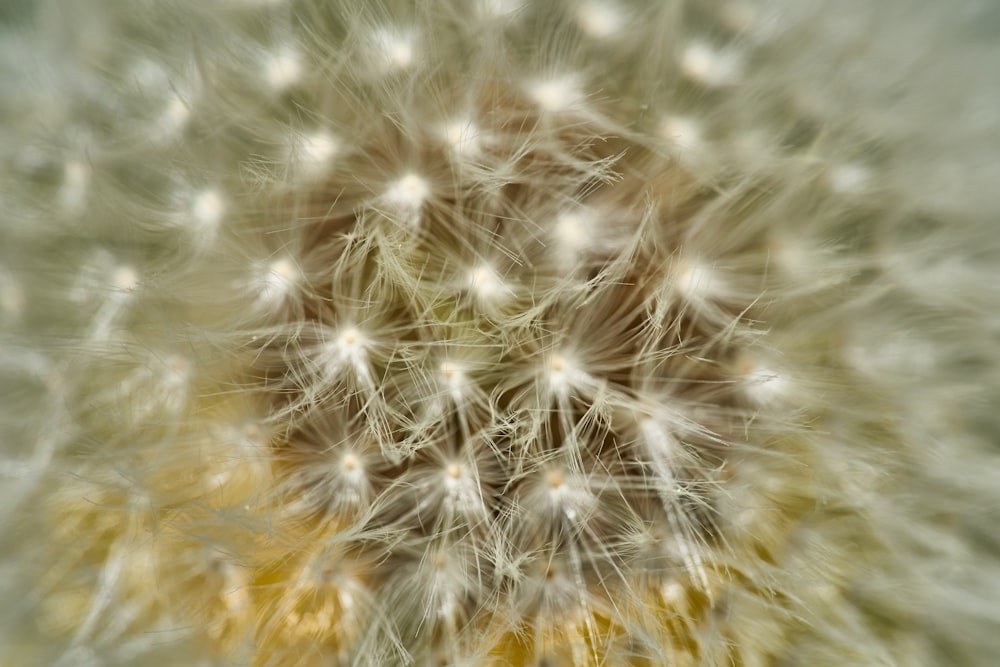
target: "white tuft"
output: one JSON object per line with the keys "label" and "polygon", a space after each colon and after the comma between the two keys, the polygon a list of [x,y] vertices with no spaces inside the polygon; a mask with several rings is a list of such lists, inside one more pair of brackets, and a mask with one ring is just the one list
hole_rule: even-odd
{"label": "white tuft", "polygon": [[704,41],[695,41],[688,45],[684,50],[681,56],[681,69],[685,76],[695,82],[708,87],[719,87],[733,84],[739,81],[743,74],[743,58],[735,51],[716,48]]}
{"label": "white tuft", "polygon": [[139,285],[139,277],[135,269],[130,266],[120,266],[115,268],[112,274],[112,284],[115,289],[122,292],[131,292]]}
{"label": "white tuft", "polygon": [[827,180],[831,189],[837,193],[845,195],[859,195],[869,189],[872,178],[872,172],[868,167],[855,163],[844,163],[832,167],[827,174]]}
{"label": "white tuft", "polygon": [[308,179],[313,179],[322,177],[340,150],[340,140],[326,130],[319,130],[312,133],[298,137],[291,148],[289,157],[293,164],[293,171],[297,176]]}
{"label": "white tuft", "polygon": [[395,206],[408,211],[416,211],[421,208],[430,193],[430,184],[416,173],[410,172],[391,184],[385,194],[386,199]]}
{"label": "white tuft", "polygon": [[692,302],[699,303],[709,300],[718,290],[718,280],[713,270],[708,266],[698,261],[690,260],[683,260],[676,265],[674,274],[675,284],[679,292]]}
{"label": "white tuft", "polygon": [[417,56],[415,35],[411,32],[390,28],[382,28],[375,31],[372,39],[376,50],[374,61],[387,71],[407,69],[414,64]]}
{"label": "white tuft", "polygon": [[668,116],[662,122],[659,129],[660,137],[665,140],[674,151],[684,155],[696,154],[704,148],[704,138],[702,129],[698,121],[690,117],[682,116]]}
{"label": "white tuft", "polygon": [[189,217],[190,227],[195,234],[209,240],[214,237],[220,224],[226,213],[226,202],[221,193],[216,188],[210,188],[197,192],[193,197]]}
{"label": "white tuft", "polygon": [[580,85],[579,77],[572,75],[568,75],[560,77],[533,81],[528,85],[527,92],[534,103],[544,112],[555,113],[573,110],[580,107],[584,99],[584,95]]}
{"label": "white tuft", "polygon": [[596,39],[607,39],[619,33],[625,25],[627,17],[622,8],[609,2],[594,2],[585,3],[577,9],[575,17],[580,30],[585,34]]}
{"label": "white tuft", "polygon": [[298,51],[290,47],[284,47],[270,54],[265,61],[262,68],[262,73],[267,86],[278,93],[298,83],[303,75],[303,67],[301,57]]}
{"label": "white tuft", "polygon": [[63,182],[58,195],[59,203],[64,210],[74,213],[80,212],[85,207],[91,180],[91,167],[83,161],[74,159],[66,162],[63,171]]}
{"label": "white tuft", "polygon": [[275,304],[283,302],[302,280],[301,271],[290,257],[281,257],[270,262],[264,269],[263,274],[259,280],[259,294],[258,299],[269,304]]}
{"label": "white tuft", "polygon": [[480,134],[481,130],[470,120],[462,119],[456,119],[442,126],[441,135],[451,151],[455,154],[465,157],[473,156],[479,153],[481,149]]}

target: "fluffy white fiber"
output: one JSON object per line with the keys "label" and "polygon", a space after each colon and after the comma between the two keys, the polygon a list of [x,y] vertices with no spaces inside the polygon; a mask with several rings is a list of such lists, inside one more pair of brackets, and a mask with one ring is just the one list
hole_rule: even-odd
{"label": "fluffy white fiber", "polygon": [[1000,6],[993,2],[753,0],[72,0],[24,0],[0,9],[0,666],[352,666],[989,667],[1000,654],[1000,188]]}

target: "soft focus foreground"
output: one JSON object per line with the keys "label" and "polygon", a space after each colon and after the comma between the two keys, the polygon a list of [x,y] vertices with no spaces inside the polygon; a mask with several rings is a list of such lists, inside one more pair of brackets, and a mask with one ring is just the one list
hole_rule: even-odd
{"label": "soft focus foreground", "polygon": [[995,193],[995,134],[997,9],[967,1],[945,16],[917,7],[661,1],[435,0],[421,3],[227,0],[120,3],[113,1],[15,3],[0,12],[0,170],[0,262],[2,666],[206,665],[819,666],[987,665],[1000,648],[1000,536],[996,400],[1000,334]]}

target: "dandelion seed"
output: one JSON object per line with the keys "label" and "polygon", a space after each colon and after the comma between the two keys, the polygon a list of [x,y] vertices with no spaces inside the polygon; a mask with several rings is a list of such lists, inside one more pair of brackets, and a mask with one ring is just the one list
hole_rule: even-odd
{"label": "dandelion seed", "polygon": [[415,173],[406,174],[397,181],[391,184],[386,192],[385,196],[388,201],[404,211],[413,212],[419,211],[430,194],[430,186],[427,181]]}
{"label": "dandelion seed", "polygon": [[263,302],[274,304],[284,301],[298,285],[302,278],[301,272],[296,264],[289,257],[281,257],[272,261],[265,267],[263,276],[258,280],[259,290],[258,299]]}
{"label": "dandelion seed", "polygon": [[591,393],[599,384],[596,378],[582,370],[572,358],[557,353],[550,356],[543,361],[543,369],[546,386],[551,394],[564,399],[569,397],[571,390],[584,391]]}
{"label": "dandelion seed", "polygon": [[501,300],[510,295],[510,291],[492,267],[488,265],[481,265],[469,272],[468,281],[468,286],[477,299],[485,303],[494,302]]}
{"label": "dandelion seed", "polygon": [[579,109],[584,99],[584,95],[581,89],[578,77],[574,75],[568,75],[562,77],[536,81],[528,85],[528,94],[542,112],[556,113]]}
{"label": "dandelion seed", "polygon": [[665,583],[661,588],[661,595],[666,602],[676,608],[681,608],[686,602],[687,598],[687,594],[683,585],[675,580],[672,580]]}
{"label": "dandelion seed", "polygon": [[119,266],[112,272],[112,285],[114,289],[120,292],[132,292],[139,286],[139,275],[132,266]]}
{"label": "dandelion seed", "polygon": [[207,240],[214,238],[220,223],[226,213],[226,203],[221,193],[213,188],[208,188],[195,194],[191,203],[190,218],[197,225],[192,227],[198,235]]}
{"label": "dandelion seed", "polygon": [[293,171],[297,176],[309,180],[320,178],[326,174],[331,163],[336,156],[340,148],[340,142],[335,136],[324,130],[320,130],[300,137],[293,144],[289,152],[289,157],[293,164]]}
{"label": "dandelion seed", "polygon": [[356,455],[349,453],[344,456],[341,460],[341,467],[343,471],[348,474],[355,474],[360,472],[361,464],[360,460]]}
{"label": "dandelion seed", "polygon": [[711,299],[716,292],[718,284],[714,271],[706,265],[696,261],[680,261],[675,270],[675,278],[677,289],[686,297],[694,303],[703,303]]}
{"label": "dandelion seed", "polygon": [[663,120],[660,129],[660,136],[683,155],[697,153],[703,148],[704,138],[700,124],[692,118],[681,116],[669,116]]}
{"label": "dandelion seed", "polygon": [[685,76],[697,83],[710,87],[720,87],[734,84],[743,76],[743,60],[737,52],[717,49],[703,41],[695,41],[687,46],[681,57],[681,69]]}
{"label": "dandelion seed", "polygon": [[833,191],[845,195],[856,195],[864,192],[869,188],[872,178],[871,170],[863,165],[855,163],[845,163],[833,167],[827,174],[828,183]]}
{"label": "dandelion seed", "polygon": [[374,60],[381,64],[382,68],[389,71],[406,69],[413,65],[416,58],[416,39],[414,34],[389,28],[383,28],[376,31],[373,36],[374,45],[379,56]]}
{"label": "dandelion seed", "polygon": [[181,97],[177,93],[173,93],[168,100],[162,113],[157,123],[161,136],[166,137],[171,137],[177,134],[187,123],[191,116],[191,109],[188,102]]}
{"label": "dandelion seed", "polygon": [[333,353],[331,372],[338,373],[345,364],[352,369],[363,386],[371,387],[371,377],[368,365],[368,358],[366,350],[368,341],[356,327],[347,327],[337,335],[336,339],[328,345]]}
{"label": "dandelion seed", "polygon": [[284,47],[270,54],[266,59],[262,68],[265,82],[274,91],[279,92],[285,90],[298,83],[303,75],[303,67],[300,52],[290,47]]}
{"label": "dandelion seed", "polygon": [[462,367],[452,362],[442,362],[439,368],[439,372],[442,379],[451,396],[456,403],[460,403],[463,399],[467,383],[465,372]]}
{"label": "dandelion seed", "polygon": [[441,132],[442,136],[452,152],[457,155],[465,157],[473,156],[479,153],[481,149],[481,131],[472,121],[460,119],[448,123],[444,125]]}
{"label": "dandelion seed", "polygon": [[553,243],[558,266],[564,270],[571,270],[578,267],[581,259],[599,238],[597,214],[593,209],[578,207],[558,213],[550,232],[550,236]]}
{"label": "dandelion seed", "polygon": [[605,2],[586,2],[577,9],[576,20],[582,32],[591,37],[598,39],[606,39],[618,33],[624,26],[627,18],[621,8],[613,4]]}
{"label": "dandelion seed", "polygon": [[744,390],[749,398],[755,403],[762,406],[771,405],[781,400],[788,395],[791,388],[789,378],[784,374],[755,358],[745,354],[737,364],[737,371],[741,375]]}
{"label": "dandelion seed", "polygon": [[69,212],[78,213],[85,207],[91,179],[91,169],[89,165],[79,160],[70,160],[65,163],[63,173],[63,182],[58,195],[59,202],[63,209]]}

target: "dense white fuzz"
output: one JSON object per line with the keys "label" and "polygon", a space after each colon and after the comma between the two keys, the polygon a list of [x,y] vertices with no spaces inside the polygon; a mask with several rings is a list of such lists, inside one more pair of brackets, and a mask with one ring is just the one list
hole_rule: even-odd
{"label": "dense white fuzz", "polygon": [[719,87],[737,83],[743,75],[744,65],[742,55],[731,48],[720,48],[702,40],[696,40],[687,45],[682,52],[680,59],[680,66],[684,75],[694,82],[709,87]]}
{"label": "dense white fuzz", "polygon": [[0,0],[0,551],[0,663],[14,665],[253,665],[257,667],[594,667],[823,665],[991,667],[1000,653],[1000,492],[997,484],[1000,341],[1000,197],[995,194],[1000,57],[987,0],[915,3],[908,0],[217,0]]}

